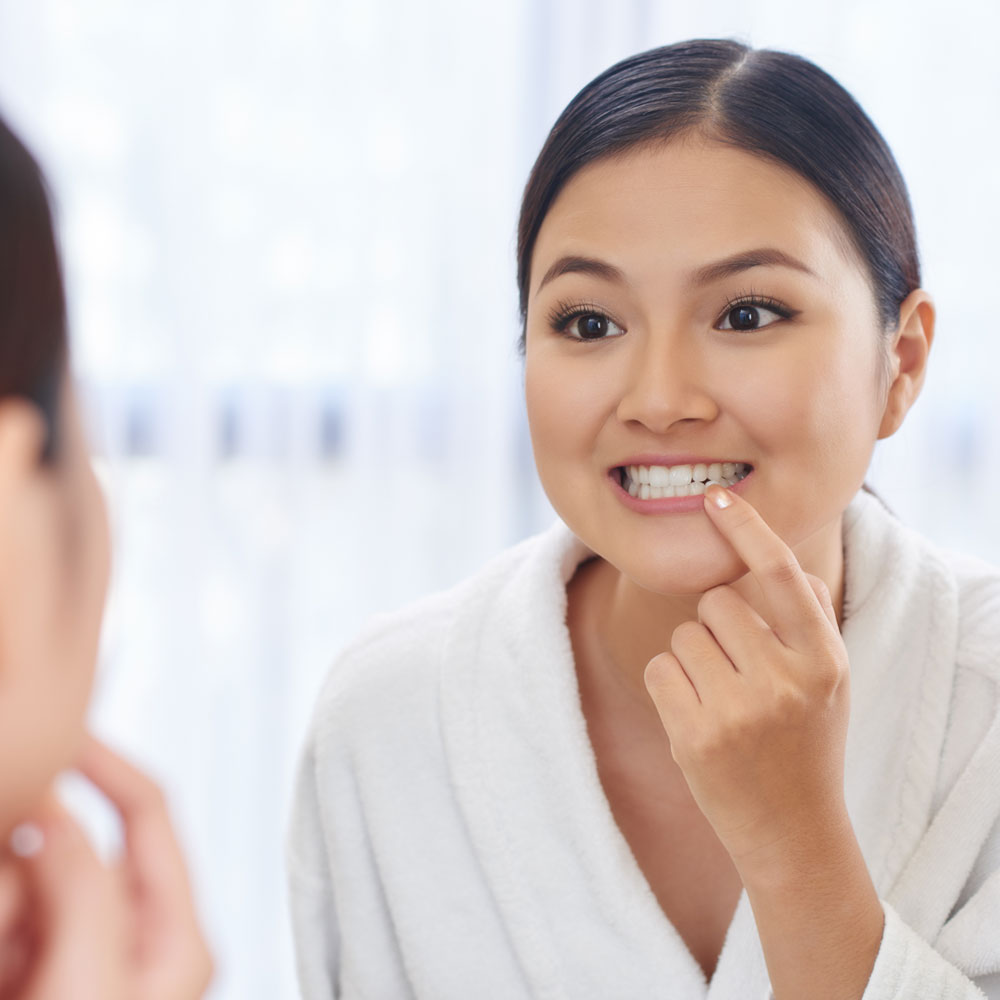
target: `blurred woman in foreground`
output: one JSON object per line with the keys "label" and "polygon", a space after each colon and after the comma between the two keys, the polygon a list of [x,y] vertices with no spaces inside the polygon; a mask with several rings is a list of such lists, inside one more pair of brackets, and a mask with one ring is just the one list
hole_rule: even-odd
{"label": "blurred woman in foreground", "polygon": [[[198,923],[186,870],[160,791],[151,781],[86,733],[85,725],[109,572],[109,536],[104,503],[91,466],[68,373],[65,295],[45,185],[37,164],[15,135],[0,120],[0,775],[0,999],[7,1000],[184,1000],[202,996],[211,977],[211,962]],[[103,864],[77,824],[51,793],[55,777],[66,768],[76,768],[100,790],[121,815],[125,846],[117,866]]]}

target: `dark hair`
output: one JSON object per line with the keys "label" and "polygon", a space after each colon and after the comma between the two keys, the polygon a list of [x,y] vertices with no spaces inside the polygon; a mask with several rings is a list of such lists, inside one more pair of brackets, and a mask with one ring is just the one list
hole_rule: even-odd
{"label": "dark hair", "polygon": [[24,397],[37,405],[45,416],[47,436],[42,458],[46,461],[54,457],[56,444],[57,402],[67,362],[67,329],[65,292],[46,184],[36,160],[1,118],[0,121],[0,398],[13,395]]}
{"label": "dark hair", "polygon": [[717,141],[769,158],[787,166],[811,182],[836,207],[857,250],[868,269],[880,321],[886,331],[895,327],[901,302],[920,285],[920,268],[910,204],[903,179],[885,140],[851,95],[823,70],[797,55],[769,50],[754,50],[732,40],[694,40],[653,49],[623,60],[597,77],[575,96],[554,125],[534,165],[524,191],[518,229],[518,272],[523,352],[532,253],[542,222],[561,189],[578,170],[594,161],[695,130]]}

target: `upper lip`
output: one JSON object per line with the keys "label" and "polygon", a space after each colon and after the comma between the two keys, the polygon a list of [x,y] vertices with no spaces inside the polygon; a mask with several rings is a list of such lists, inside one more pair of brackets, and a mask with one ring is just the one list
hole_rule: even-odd
{"label": "upper lip", "polygon": [[687,454],[675,455],[664,455],[644,454],[627,458],[614,465],[612,469],[631,466],[670,466],[724,463],[730,462],[749,465],[753,464],[741,459],[730,456],[726,457],[710,457]]}

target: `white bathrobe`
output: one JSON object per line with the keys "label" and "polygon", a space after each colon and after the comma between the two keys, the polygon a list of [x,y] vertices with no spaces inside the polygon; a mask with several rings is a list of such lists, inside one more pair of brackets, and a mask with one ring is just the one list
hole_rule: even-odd
{"label": "white bathrobe", "polygon": [[[321,695],[303,758],[288,842],[290,890],[301,989],[306,1000],[632,1000],[766,1000],[771,991],[747,894],[741,896],[710,983],[660,908],[614,820],[602,789],[581,708],[565,615],[565,584],[589,551],[559,524],[501,555],[472,580],[375,622],[335,663]],[[980,562],[942,552],[897,522],[873,497],[860,493],[845,515],[845,638],[852,669],[852,706],[846,760],[846,795],[851,818],[887,916],[881,947],[863,1000],[1000,1000],[1000,573]]]}

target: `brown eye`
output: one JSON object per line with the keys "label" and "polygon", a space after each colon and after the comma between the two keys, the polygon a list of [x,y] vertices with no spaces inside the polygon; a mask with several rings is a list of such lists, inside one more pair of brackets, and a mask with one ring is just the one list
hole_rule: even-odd
{"label": "brown eye", "polygon": [[572,339],[592,341],[619,336],[624,332],[615,322],[605,315],[591,312],[589,313],[579,313],[568,319],[563,328],[564,334]]}
{"label": "brown eye", "polygon": [[778,320],[789,317],[776,308],[766,307],[748,302],[733,306],[726,312],[718,324],[717,329],[739,331],[753,331],[769,326]]}
{"label": "brown eye", "polygon": [[606,317],[595,315],[589,315],[580,318],[578,327],[580,335],[583,339],[596,339],[606,335],[608,328],[608,321]]}
{"label": "brown eye", "polygon": [[760,319],[758,310],[754,307],[745,306],[741,306],[731,310],[728,317],[731,327],[735,329],[755,329],[759,324]]}

